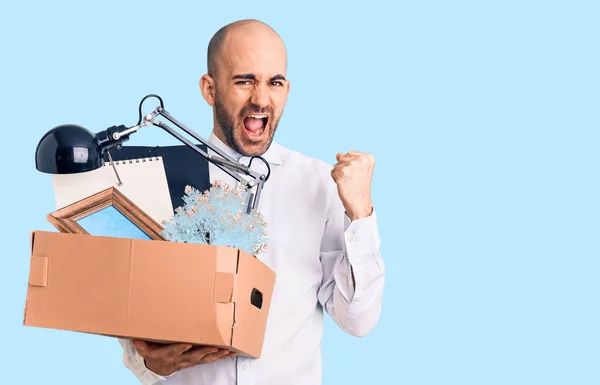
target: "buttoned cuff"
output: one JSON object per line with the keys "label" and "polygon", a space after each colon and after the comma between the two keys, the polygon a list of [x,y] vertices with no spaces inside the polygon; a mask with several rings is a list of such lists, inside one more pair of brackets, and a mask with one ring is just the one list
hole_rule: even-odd
{"label": "buttoned cuff", "polygon": [[352,221],[346,213],[344,216],[344,234],[346,247],[346,251],[352,251],[352,254],[357,255],[361,255],[371,253],[379,250],[380,244],[380,238],[377,225],[377,218],[375,209],[373,209],[371,215]]}
{"label": "buttoned cuff", "polygon": [[348,269],[347,273],[348,285],[351,295],[350,297],[349,316],[359,316],[361,312],[360,310],[364,295],[363,292],[373,280],[380,276],[383,268],[380,258],[379,250],[380,246],[380,236],[378,230],[376,213],[374,209],[370,216],[352,221],[346,214],[345,219],[345,230],[344,234],[345,242],[345,250],[348,261]]}

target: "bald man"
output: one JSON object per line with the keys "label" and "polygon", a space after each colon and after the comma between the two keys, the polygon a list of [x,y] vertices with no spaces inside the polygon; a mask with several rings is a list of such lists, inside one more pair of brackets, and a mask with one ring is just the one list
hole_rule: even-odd
{"label": "bald man", "polygon": [[[259,208],[268,223],[269,250],[258,257],[277,273],[261,359],[238,357],[232,352],[212,347],[193,347],[185,344],[162,346],[140,341],[122,341],[125,364],[144,385],[159,383],[177,385],[317,385],[321,383],[321,345],[324,309],[342,330],[356,337],[364,336],[376,325],[380,314],[385,276],[375,212],[371,199],[371,184],[375,161],[372,155],[355,151],[336,154],[336,164],[332,166],[284,147],[273,140],[289,94],[290,82],[286,77],[287,57],[285,45],[277,33],[264,23],[254,20],[243,20],[228,25],[219,30],[209,43],[207,59],[208,71],[200,80],[201,93],[213,110],[214,119],[210,142],[240,162],[247,164],[249,157],[259,155],[268,161],[271,172],[269,181],[265,184]],[[212,164],[209,178],[235,184],[234,180]]]}

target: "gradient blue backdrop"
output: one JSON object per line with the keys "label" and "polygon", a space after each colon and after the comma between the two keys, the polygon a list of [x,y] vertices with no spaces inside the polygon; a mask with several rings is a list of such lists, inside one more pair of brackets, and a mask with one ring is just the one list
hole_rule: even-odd
{"label": "gradient blue backdrop", "polygon": [[[30,229],[53,230],[44,217],[54,209],[51,179],[34,171],[34,148],[44,132],[60,123],[78,123],[96,131],[114,124],[136,124],[138,101],[148,93],[160,93],[171,113],[206,137],[211,129],[211,111],[199,93],[198,80],[205,70],[205,51],[210,37],[220,26],[240,18],[259,18],[278,30],[288,47],[291,95],[276,138],[284,145],[333,163],[336,153],[354,149],[375,153],[377,161],[374,190],[388,275],[383,315],[377,328],[363,340],[346,336],[327,319],[324,343],[324,384],[390,383],[411,385],[468,384],[600,384],[600,343],[598,302],[600,273],[598,151],[600,9],[595,1],[426,1],[394,3],[388,0],[330,4],[324,1],[290,2],[170,2],[130,1],[74,2],[13,2],[3,5],[0,99],[3,110],[1,156],[3,215],[0,319],[2,383],[137,384],[136,379],[122,366],[120,345],[110,338],[22,326],[28,267]],[[159,129],[148,129],[134,137],[135,144],[150,145],[176,143]]]}

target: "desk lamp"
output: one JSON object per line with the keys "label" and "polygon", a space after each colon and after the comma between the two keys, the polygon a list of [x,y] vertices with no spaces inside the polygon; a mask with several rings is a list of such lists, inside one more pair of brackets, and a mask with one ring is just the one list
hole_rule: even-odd
{"label": "desk lamp", "polygon": [[[118,172],[114,165],[109,149],[113,147],[120,148],[124,142],[129,141],[129,136],[146,126],[153,125],[161,128],[231,176],[248,190],[255,188],[249,195],[247,214],[258,207],[261,191],[270,174],[270,168],[268,162],[260,156],[252,156],[248,166],[241,164],[207,141],[173,117],[170,113],[165,110],[162,98],[155,94],[149,94],[142,99],[139,105],[139,120],[135,126],[129,127],[122,125],[109,127],[95,134],[82,126],[71,124],[61,125],[53,128],[43,136],[38,144],[35,157],[37,170],[44,173],[55,174],[70,174],[91,171],[103,166],[103,155],[106,151],[120,184]],[[219,156],[211,155],[199,148],[190,141],[163,122],[156,118],[162,116],[215,152]],[[160,105],[153,112],[146,114],[142,119],[142,104],[150,97],[158,98]],[[258,159],[264,162],[267,168],[266,176],[250,169],[253,159]],[[245,179],[240,173],[250,176],[250,180]]]}

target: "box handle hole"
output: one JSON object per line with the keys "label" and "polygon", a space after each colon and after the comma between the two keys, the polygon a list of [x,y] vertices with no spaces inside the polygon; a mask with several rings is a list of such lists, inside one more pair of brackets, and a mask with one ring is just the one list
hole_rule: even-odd
{"label": "box handle hole", "polygon": [[250,300],[251,304],[260,309],[262,308],[263,301],[263,297],[261,292],[255,288],[254,287],[251,293],[251,298]]}

